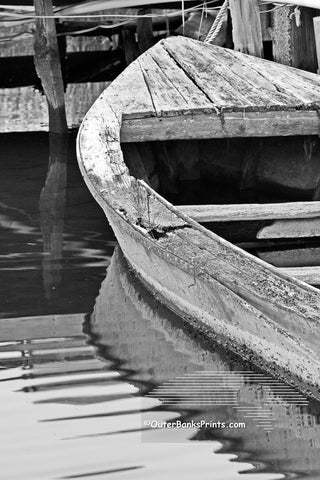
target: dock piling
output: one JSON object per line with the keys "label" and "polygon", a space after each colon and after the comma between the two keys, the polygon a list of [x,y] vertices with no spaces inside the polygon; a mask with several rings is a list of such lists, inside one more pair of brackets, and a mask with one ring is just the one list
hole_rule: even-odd
{"label": "dock piling", "polygon": [[313,72],[317,72],[317,61],[315,35],[313,24],[313,18],[319,14],[320,10],[301,7],[298,11],[290,6],[284,6],[272,12],[272,30],[273,52],[274,61],[301,69]]}
{"label": "dock piling", "polygon": [[320,16],[313,18],[314,25],[315,41],[317,57],[318,67],[317,72],[320,73]]}
{"label": "dock piling", "polygon": [[150,8],[144,8],[139,10],[139,15],[142,17],[137,19],[137,32],[139,51],[140,54],[152,47],[154,43],[153,34],[153,25],[152,18],[144,15],[150,15],[152,11]]}
{"label": "dock piling", "polygon": [[125,29],[125,27],[122,31],[122,38],[124,49],[126,64],[128,65],[134,61],[136,59],[138,55],[136,46],[135,33],[133,30]]}
{"label": "dock piling", "polygon": [[34,39],[34,60],[37,74],[41,80],[44,91],[47,99],[49,115],[49,131],[55,133],[63,133],[67,131],[67,127],[63,80],[56,32],[55,21],[53,17],[53,11],[52,0],[34,0],[34,4],[36,16],[36,25]]}
{"label": "dock piling", "polygon": [[233,37],[234,49],[237,51],[258,57],[263,57],[263,44],[261,23],[259,6],[257,0],[230,0],[229,3],[231,13],[233,32]]}

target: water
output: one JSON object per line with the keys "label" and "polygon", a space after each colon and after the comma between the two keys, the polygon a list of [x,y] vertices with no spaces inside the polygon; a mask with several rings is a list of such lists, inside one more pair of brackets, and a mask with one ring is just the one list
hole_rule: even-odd
{"label": "water", "polygon": [[[118,249],[114,250],[115,240],[102,212],[91,197],[80,177],[74,153],[74,133],[69,136],[69,149],[66,141],[40,133],[1,135],[0,218],[1,237],[0,266],[1,287],[0,348],[0,440],[1,478],[34,480],[80,478],[164,479],[215,478],[230,480],[241,479],[303,478],[320,479],[320,449],[319,405],[308,401],[294,389],[270,378],[204,338],[154,299],[134,277]],[[188,429],[151,428],[157,422],[162,426],[164,421],[188,422]],[[195,427],[192,422],[217,423]],[[231,428],[230,422],[246,427]],[[220,429],[218,423],[230,426]]]}

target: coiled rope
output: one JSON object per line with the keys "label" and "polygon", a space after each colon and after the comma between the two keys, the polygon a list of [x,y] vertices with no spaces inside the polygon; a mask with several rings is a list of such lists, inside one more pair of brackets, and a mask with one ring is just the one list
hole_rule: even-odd
{"label": "coiled rope", "polygon": [[224,21],[224,17],[227,11],[229,4],[229,0],[225,0],[223,4],[208,33],[204,41],[204,43],[210,43],[216,38],[220,31],[222,27]]}

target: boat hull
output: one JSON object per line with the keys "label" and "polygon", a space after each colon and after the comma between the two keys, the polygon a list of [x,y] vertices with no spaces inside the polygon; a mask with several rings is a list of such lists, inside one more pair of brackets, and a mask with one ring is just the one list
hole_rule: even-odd
{"label": "boat hull", "polygon": [[104,210],[125,256],[136,274],[153,294],[169,308],[207,335],[273,374],[291,382],[298,383],[303,391],[317,397],[320,384],[320,364],[318,356],[312,348],[314,344],[314,334],[310,332],[309,338],[300,339],[293,335],[271,318],[211,277],[205,279],[195,275],[194,268],[188,259],[180,259],[170,252],[158,247],[155,241],[148,238],[127,222],[111,208],[105,205]]}

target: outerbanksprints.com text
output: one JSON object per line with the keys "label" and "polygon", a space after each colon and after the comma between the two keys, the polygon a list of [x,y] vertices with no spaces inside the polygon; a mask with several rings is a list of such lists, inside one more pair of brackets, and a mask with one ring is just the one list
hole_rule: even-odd
{"label": "outerbanksprints.com text", "polygon": [[218,421],[219,422],[207,421],[194,421],[184,422],[179,420],[171,421],[146,420],[145,420],[144,422],[144,426],[153,428],[158,429],[171,429],[175,428],[179,429],[200,428],[212,428],[229,429],[227,428],[234,429],[242,429],[246,428],[245,422],[231,422],[227,423]]}

